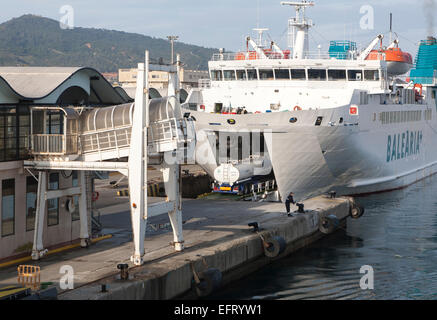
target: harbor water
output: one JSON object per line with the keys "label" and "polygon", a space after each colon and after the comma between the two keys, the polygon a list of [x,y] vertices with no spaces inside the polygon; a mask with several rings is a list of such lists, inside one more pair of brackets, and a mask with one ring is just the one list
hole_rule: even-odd
{"label": "harbor water", "polygon": [[[433,176],[402,190],[360,197],[356,200],[366,207],[365,215],[359,220],[348,219],[347,227],[288,257],[277,261],[265,267],[259,271],[223,289],[210,299],[283,299],[287,300],[302,299],[374,299],[378,300],[395,299],[437,299],[437,176]],[[374,271],[374,290],[363,290],[360,286],[360,279],[365,275],[360,273],[361,266],[370,265]]]}

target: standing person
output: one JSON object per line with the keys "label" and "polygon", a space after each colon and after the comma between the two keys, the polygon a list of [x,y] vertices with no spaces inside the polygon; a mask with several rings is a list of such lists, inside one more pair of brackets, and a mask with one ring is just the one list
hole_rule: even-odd
{"label": "standing person", "polygon": [[287,198],[285,203],[286,207],[287,215],[290,216],[290,206],[291,202],[293,204],[297,203],[294,200],[294,193],[291,192]]}

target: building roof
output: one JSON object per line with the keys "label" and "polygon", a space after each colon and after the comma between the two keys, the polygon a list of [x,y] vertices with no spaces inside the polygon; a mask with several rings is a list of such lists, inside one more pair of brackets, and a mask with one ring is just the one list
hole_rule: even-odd
{"label": "building roof", "polygon": [[27,100],[34,101],[41,100],[45,103],[56,101],[68,88],[79,87],[83,89],[89,96],[89,104],[116,104],[125,103],[128,96],[113,88],[103,75],[93,68],[83,67],[0,67],[0,87],[9,97],[21,100]]}

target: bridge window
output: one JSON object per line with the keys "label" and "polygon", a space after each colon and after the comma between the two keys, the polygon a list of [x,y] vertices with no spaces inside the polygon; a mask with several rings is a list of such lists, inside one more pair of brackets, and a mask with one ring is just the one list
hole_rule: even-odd
{"label": "bridge window", "polygon": [[291,79],[294,80],[306,80],[306,74],[305,69],[291,69]]}
{"label": "bridge window", "polygon": [[248,69],[247,72],[247,76],[248,80],[258,80],[257,73],[256,69]]}
{"label": "bridge window", "polygon": [[235,71],[233,70],[225,70],[223,71],[224,75],[224,80],[227,81],[234,81],[236,79],[235,76]]}
{"label": "bridge window", "polygon": [[275,69],[275,76],[276,80],[290,80],[290,70],[288,69]]}
{"label": "bridge window", "polygon": [[367,81],[379,81],[380,79],[379,74],[379,70],[365,70],[364,73],[364,79]]}
{"label": "bridge window", "polygon": [[321,81],[326,80],[326,70],[324,69],[308,69],[308,80],[312,81],[316,80],[317,81]]}
{"label": "bridge window", "polygon": [[362,70],[348,70],[348,80],[351,81],[362,81],[363,79],[363,74]]}
{"label": "bridge window", "polygon": [[222,71],[220,70],[212,70],[211,73],[211,77],[212,81],[221,81],[222,79]]}
{"label": "bridge window", "polygon": [[1,217],[1,229],[2,237],[13,235],[15,234],[15,179],[2,180],[2,201],[1,210],[2,208]]}
{"label": "bridge window", "polygon": [[346,80],[346,70],[328,70],[328,80],[331,81],[339,81]]}
{"label": "bridge window", "polygon": [[247,78],[246,71],[244,70],[237,70],[236,72],[237,80],[243,80],[241,81],[247,80]]}
{"label": "bridge window", "polygon": [[260,69],[259,72],[259,76],[260,80],[274,80],[274,74],[272,69]]}

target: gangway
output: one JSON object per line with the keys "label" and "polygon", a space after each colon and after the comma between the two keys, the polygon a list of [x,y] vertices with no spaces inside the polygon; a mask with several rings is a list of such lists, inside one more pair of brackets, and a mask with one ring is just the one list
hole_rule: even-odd
{"label": "gangway", "polygon": [[[136,265],[142,265],[145,252],[144,243],[147,219],[167,212],[173,229],[175,251],[182,251],[184,247],[183,243],[180,180],[180,165],[187,162],[194,153],[195,141],[194,125],[189,117],[184,117],[179,102],[180,82],[179,84],[180,57],[178,56],[176,65],[149,65],[149,52],[146,51],[145,63],[138,64],[137,89],[134,103],[100,108],[54,107],[34,107],[31,111],[31,154],[34,159],[24,162],[25,169],[38,171],[38,191],[32,259],[37,260],[47,253],[42,242],[46,200],[67,196],[79,196],[80,234],[82,248],[89,245],[89,234],[87,216],[87,192],[90,188],[86,175],[86,171],[117,171],[128,177],[130,193],[130,206],[135,250],[130,260]],[[148,163],[158,165],[162,171],[167,197],[166,201],[147,205],[147,171]],[[49,170],[79,170],[79,187],[57,190],[47,190],[47,175]],[[149,70],[169,72],[169,80],[168,97],[149,99]],[[59,112],[64,116],[60,132],[46,134],[45,119],[50,112]]]}

